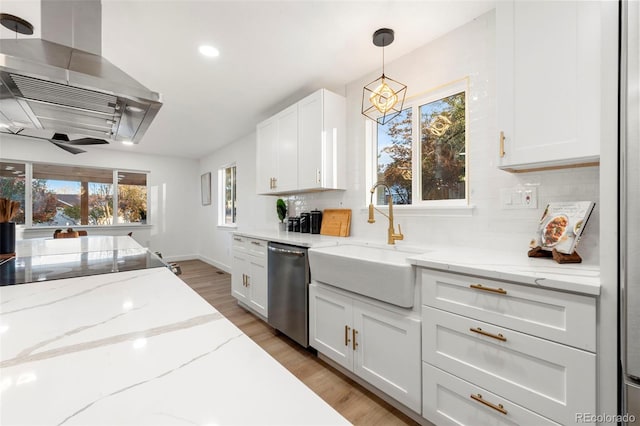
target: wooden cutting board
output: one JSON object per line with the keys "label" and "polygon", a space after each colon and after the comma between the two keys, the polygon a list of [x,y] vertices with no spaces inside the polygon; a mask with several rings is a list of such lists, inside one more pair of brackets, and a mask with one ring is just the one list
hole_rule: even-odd
{"label": "wooden cutting board", "polygon": [[339,236],[345,237],[350,235],[351,209],[325,209],[323,212],[320,235]]}

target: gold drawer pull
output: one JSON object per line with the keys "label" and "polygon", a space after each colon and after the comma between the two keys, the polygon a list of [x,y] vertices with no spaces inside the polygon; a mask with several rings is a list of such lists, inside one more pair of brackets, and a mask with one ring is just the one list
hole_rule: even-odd
{"label": "gold drawer pull", "polygon": [[244,241],[240,238],[236,237],[232,238],[236,241],[240,242]]}
{"label": "gold drawer pull", "polygon": [[505,342],[508,340],[501,334],[494,334],[487,332],[478,327],[468,329],[472,332],[480,334],[489,337]]}
{"label": "gold drawer pull", "polygon": [[352,345],[354,351],[355,351],[358,345],[357,340],[356,342],[356,337],[358,333],[358,331],[354,329],[352,329],[353,334],[352,337],[353,343],[353,347]]}
{"label": "gold drawer pull", "polygon": [[500,404],[496,405],[483,399],[482,395],[480,394],[472,394],[471,393],[470,398],[487,406],[505,415],[507,414],[507,410],[505,410],[502,404]]}
{"label": "gold drawer pull", "polygon": [[507,291],[501,288],[496,288],[486,287],[481,284],[471,284],[469,287],[474,289],[486,291],[505,295],[507,294]]}
{"label": "gold drawer pull", "polygon": [[349,335],[349,333],[350,327],[346,325],[345,326],[345,336],[344,334],[345,346],[349,347],[348,346],[350,342]]}
{"label": "gold drawer pull", "polygon": [[252,241],[251,240],[251,244],[260,246],[261,244],[260,242]]}

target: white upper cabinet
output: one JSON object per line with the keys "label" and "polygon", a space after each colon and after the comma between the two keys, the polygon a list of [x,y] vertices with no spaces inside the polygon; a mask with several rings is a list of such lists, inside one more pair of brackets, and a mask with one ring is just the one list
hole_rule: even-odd
{"label": "white upper cabinet", "polygon": [[272,193],[281,193],[297,190],[298,159],[298,114],[297,105],[293,105],[257,125],[257,169],[256,173],[257,179],[257,192],[265,194]]}
{"label": "white upper cabinet", "polygon": [[338,162],[344,160],[345,136],[345,99],[341,96],[322,89],[305,98],[298,103],[298,116],[299,144],[298,157],[299,161],[298,178],[298,187],[303,190],[326,189],[337,189],[344,188],[345,174],[344,163],[339,166]]}
{"label": "white upper cabinet", "polygon": [[323,89],[321,89],[272,117],[257,125],[257,194],[280,194],[344,188],[345,174],[344,156],[345,150],[345,98]]}
{"label": "white upper cabinet", "polygon": [[529,1],[501,1],[496,6],[496,54],[497,58],[496,81],[499,154],[499,168],[510,171],[594,163],[599,162],[601,135],[600,125],[602,102],[602,89],[605,79],[616,79],[615,64],[603,64],[603,51],[618,48],[608,41],[616,39],[608,36],[617,29],[606,12],[607,2],[555,1],[551,2]]}

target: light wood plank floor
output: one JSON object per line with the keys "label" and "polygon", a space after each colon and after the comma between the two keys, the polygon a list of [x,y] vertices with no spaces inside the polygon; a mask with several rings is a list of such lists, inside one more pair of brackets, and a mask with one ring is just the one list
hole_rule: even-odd
{"label": "light wood plank floor", "polygon": [[231,296],[231,276],[199,260],[180,261],[182,273],[179,277],[267,352],[352,423],[358,425],[418,425],[414,421],[381,399],[317,358],[314,354],[304,349],[284,335],[276,334],[270,326],[237,305],[236,299]]}

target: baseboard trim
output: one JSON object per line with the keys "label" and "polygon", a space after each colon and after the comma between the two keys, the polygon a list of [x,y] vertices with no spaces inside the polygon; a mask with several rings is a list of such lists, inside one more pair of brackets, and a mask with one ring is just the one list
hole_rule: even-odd
{"label": "baseboard trim", "polygon": [[196,256],[192,258],[197,259],[202,261],[208,264],[226,272],[230,274],[232,273],[232,270],[230,266],[224,264],[204,256],[200,255],[194,255]]}

